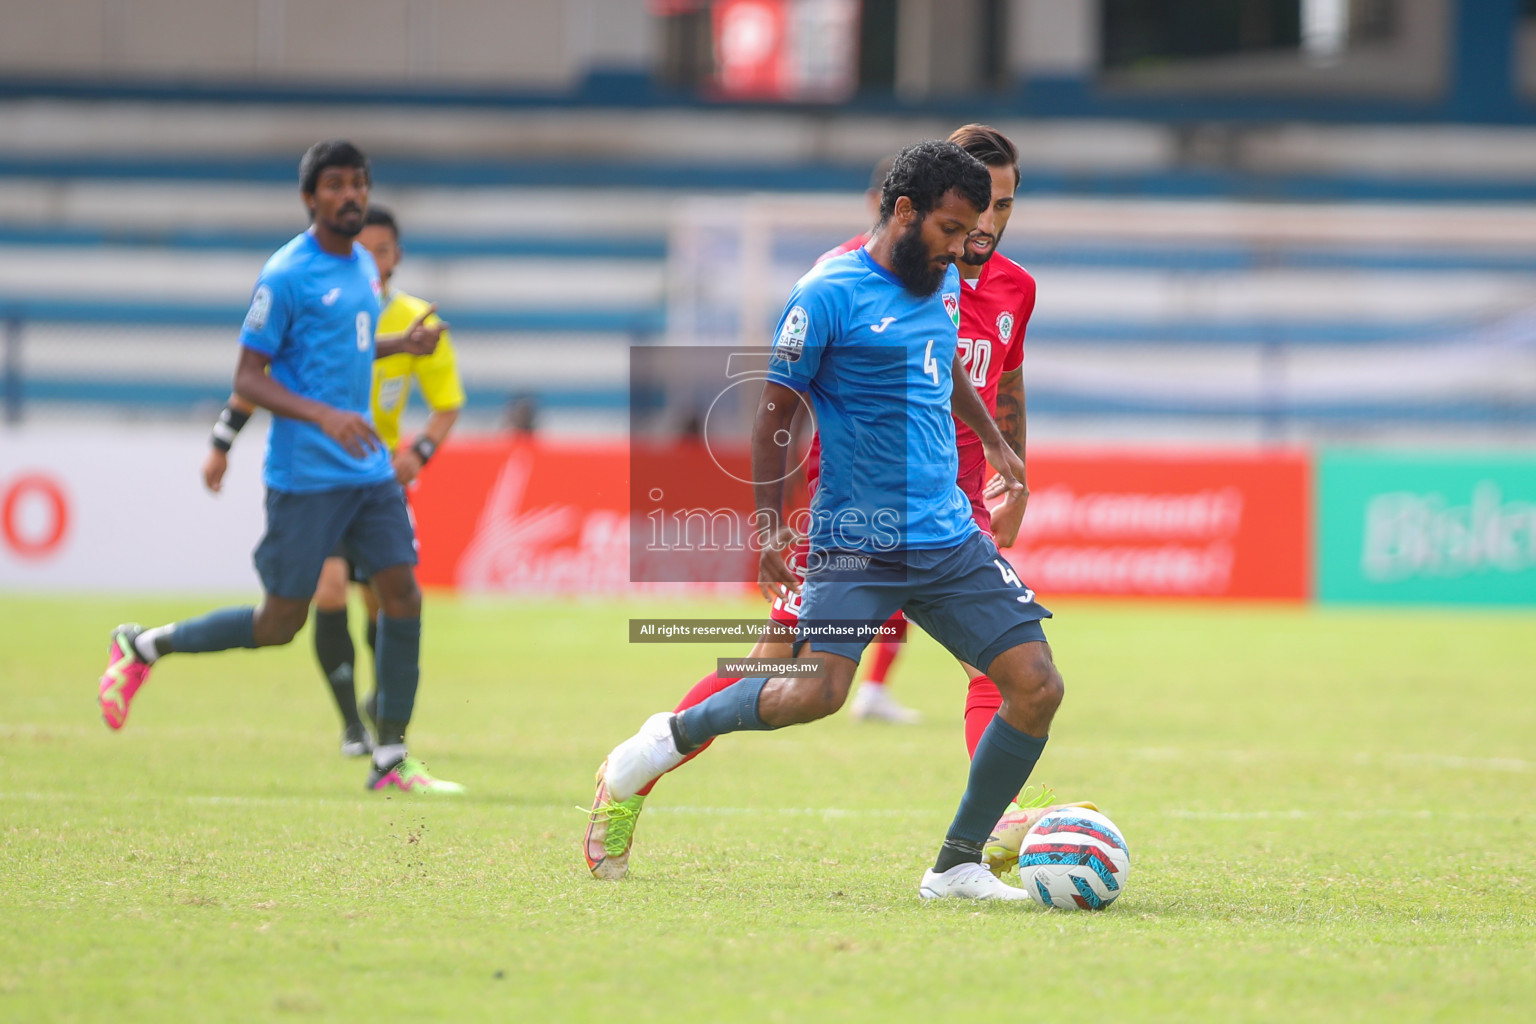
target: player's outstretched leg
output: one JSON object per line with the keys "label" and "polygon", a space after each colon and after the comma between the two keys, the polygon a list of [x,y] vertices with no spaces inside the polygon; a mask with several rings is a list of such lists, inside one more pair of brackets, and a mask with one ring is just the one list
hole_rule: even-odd
{"label": "player's outstretched leg", "polygon": [[404,737],[412,715],[418,686],[421,625],[420,594],[411,565],[403,563],[378,572],[372,579],[381,599],[378,655],[378,732],[367,789],[380,792],[393,790],[434,794],[462,793],[462,785],[433,777],[418,759],[409,755]]}
{"label": "player's outstretched leg", "polygon": [[[642,792],[661,776],[702,750],[717,736],[736,731],[766,731],[820,719],[838,710],[845,700],[857,662],[838,655],[820,655],[827,660],[826,677],[791,679],[752,677],[731,682],[694,705],[672,713],[659,713],[648,718],[639,732],[614,748],[599,770],[598,796],[589,820],[586,854],[589,866],[598,878],[620,878],[626,870],[634,820],[644,799]],[[714,687],[708,677],[695,687],[695,694]],[[606,841],[611,834],[614,851],[610,865]]]}
{"label": "player's outstretched leg", "polygon": [[717,736],[736,731],[766,731],[818,719],[836,711],[844,702],[856,663],[844,657],[826,656],[829,662],[826,688],[818,678],[797,679],[743,678],[681,713],[659,713],[648,718],[637,734],[617,746],[607,758],[605,774],[611,799],[623,801],[712,741]]}
{"label": "player's outstretched leg", "polygon": [[[146,630],[133,623],[119,626],[111,633],[108,668],[99,681],[98,700],[103,719],[111,729],[122,729],[134,698],[147,681],[151,666],[165,655],[173,652],[198,653],[287,643],[303,624],[307,601],[294,608],[282,599],[268,597],[259,609],[248,606],[221,609],[195,618]],[[264,631],[258,631],[258,616],[265,614],[269,625]],[[298,625],[288,628],[296,614]]]}
{"label": "player's outstretched leg", "polygon": [[[589,869],[595,877],[606,880],[619,880],[626,874],[636,824],[645,800],[660,777],[652,779],[625,801],[613,801],[606,782],[607,760],[597,770],[597,785],[583,842],[583,851]],[[693,686],[674,710],[674,715],[696,705],[739,680],[733,678],[721,678],[711,672]],[[674,767],[678,767],[702,753],[710,744],[705,743],[682,758]]]}
{"label": "player's outstretched leg", "polygon": [[1020,900],[1029,898],[1023,889],[1005,884],[983,865],[983,847],[1009,802],[1022,790],[1044,748],[1051,721],[1062,697],[1063,686],[1045,641],[1030,641],[1008,649],[994,659],[987,671],[1003,695],[1003,705],[981,737],[973,756],[967,788],[933,867],[924,874],[918,891],[925,898],[951,897]]}

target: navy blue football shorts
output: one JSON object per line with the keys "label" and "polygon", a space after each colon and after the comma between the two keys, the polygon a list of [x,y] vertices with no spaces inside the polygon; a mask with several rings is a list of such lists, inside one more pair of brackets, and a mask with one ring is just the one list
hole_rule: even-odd
{"label": "navy blue football shorts", "polygon": [[265,591],[279,597],[307,600],[313,596],[325,559],[333,554],[345,556],[366,580],[377,572],[396,565],[417,563],[414,533],[402,487],[393,479],[379,483],[310,493],[293,493],[268,489],[266,497],[266,532],[254,552],[254,562]]}
{"label": "navy blue football shorts", "polygon": [[[371,574],[366,572],[354,561],[349,557],[347,549],[339,540],[336,546],[328,557],[339,558],[346,560],[347,577],[350,582],[362,585],[370,584]],[[407,513],[410,520],[413,537],[413,550],[415,551],[417,564],[419,564],[419,539],[415,534],[416,527],[414,515],[407,501]]]}
{"label": "navy blue football shorts", "polygon": [[836,654],[857,661],[882,625],[898,609],[960,659],[984,671],[999,654],[1022,643],[1046,640],[1040,621],[1051,616],[1000,553],[990,537],[978,530],[954,547],[929,550],[906,550],[873,555],[858,552],[826,551],[810,553],[794,647],[797,654],[806,643],[813,652]]}

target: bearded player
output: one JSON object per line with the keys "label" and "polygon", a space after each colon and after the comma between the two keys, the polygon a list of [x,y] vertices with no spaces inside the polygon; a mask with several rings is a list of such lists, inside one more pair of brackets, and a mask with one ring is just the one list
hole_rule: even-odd
{"label": "bearded player", "polygon": [[[989,413],[994,411],[999,382],[1008,378],[1017,391],[1016,413],[998,422],[1009,424],[1004,436],[1017,452],[1022,450],[1022,339],[1034,300],[1033,278],[1006,259],[987,268],[1010,214],[1018,179],[1016,150],[1005,136],[986,126],[968,124],[949,139],[986,163],[991,181],[991,200],[967,242],[960,266],[968,283],[960,296],[960,349],[968,379],[980,379]],[[620,804],[607,799],[601,786],[589,824],[585,854],[594,876],[611,879],[624,877],[636,818],[651,787],[650,783]],[[975,459],[960,458],[961,477],[974,519],[983,530],[995,529],[1011,544],[1022,518],[1026,489],[995,486],[1005,499],[996,508],[996,524],[983,498],[986,461],[977,434],[956,419],[957,439],[965,438],[975,447]],[[999,875],[1013,865],[1023,832],[1045,811],[1043,805],[1024,810],[1013,804],[988,839],[987,865]],[[752,657],[787,657],[791,636],[798,620],[800,594],[789,593],[775,601],[770,623]],[[979,739],[1002,703],[996,686],[979,670],[966,666],[974,681],[966,715],[968,748],[974,756]],[[710,675],[694,687],[677,708],[680,713],[736,682]],[[861,248],[862,236],[827,254],[823,260]],[[814,451],[808,461],[811,475],[819,466],[819,454]],[[1042,805],[1050,799],[1043,793],[1031,803]]]}
{"label": "bearded player", "polygon": [[[968,124],[953,132],[949,139],[986,164],[992,180],[992,203],[969,238],[958,264],[962,283],[958,351],[971,383],[975,386],[1014,452],[1024,460],[1026,431],[1023,365],[1025,330],[1035,305],[1036,283],[1025,269],[996,251],[1012,213],[1019,178],[1017,149],[1009,138],[987,125]],[[1028,486],[1014,492],[987,493],[987,465],[978,435],[957,419],[955,424],[959,463],[958,484],[970,501],[977,526],[992,535],[1000,547],[1010,547],[1016,539],[1027,504]],[[970,681],[965,716],[967,750],[973,754],[981,734],[1002,702],[996,687],[979,668],[964,666]],[[882,681],[902,644],[886,635],[874,641],[871,657],[876,680]],[[1008,860],[1009,851],[989,847],[989,863]],[[1004,500],[990,509],[985,499],[1003,493]]]}
{"label": "bearded player", "polygon": [[[969,376],[1015,453],[1025,458],[1025,426],[1023,372],[1024,334],[1035,304],[1036,284],[1030,273],[996,251],[1011,215],[1020,178],[1017,149],[1011,140],[990,126],[972,123],[955,130],[948,138],[987,165],[992,181],[992,202],[967,242],[965,253],[958,262],[961,279],[959,354]],[[1005,549],[1015,543],[1027,502],[1028,491],[986,493],[986,464],[977,435],[957,419],[955,423],[960,467],[958,483],[971,502],[976,523]],[[871,643],[867,672],[849,710],[856,717],[910,722],[915,714],[900,706],[885,688],[887,676],[904,645],[905,620],[898,612],[887,625],[889,630]],[[970,753],[1001,701],[995,686],[976,667],[965,665],[970,682],[965,719],[967,747]],[[793,630],[799,609],[777,601],[770,617]],[[850,239],[821,256],[818,262],[864,246],[868,233]],[[814,441],[806,472],[812,481],[820,461]],[[985,500],[1003,494],[1006,499],[990,509]]]}

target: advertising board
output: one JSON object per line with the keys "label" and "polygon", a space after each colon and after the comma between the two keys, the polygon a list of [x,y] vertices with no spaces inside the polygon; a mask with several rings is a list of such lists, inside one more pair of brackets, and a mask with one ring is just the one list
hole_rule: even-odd
{"label": "advertising board", "polygon": [[1511,454],[1474,455],[1458,453],[1434,455],[1340,451],[1326,451],[1319,457],[1316,516],[1318,597],[1324,601],[1536,605],[1536,457]]}

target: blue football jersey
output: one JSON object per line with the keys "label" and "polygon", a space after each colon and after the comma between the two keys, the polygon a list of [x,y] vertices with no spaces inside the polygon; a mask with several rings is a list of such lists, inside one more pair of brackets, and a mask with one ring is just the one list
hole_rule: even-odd
{"label": "blue football jersey", "polygon": [[957,447],[950,400],[959,315],[959,274],[951,266],[937,294],[917,298],[862,248],[819,263],[795,285],[779,323],[768,369],[768,379],[809,394],[821,443],[819,482],[812,504],[810,542],[813,548],[865,551],[951,547],[976,530],[969,501],[957,485]]}
{"label": "blue football jersey", "polygon": [[[379,275],[369,252],[356,242],[350,257],[340,257],[324,251],[307,231],[280,248],[267,262],[261,272],[240,337],[240,344],[271,357],[271,376],[297,395],[370,417],[375,328],[379,314]],[[314,424],[273,415],[264,476],[267,488],[300,494],[382,482],[394,477],[389,453],[380,447],[355,458]]]}

